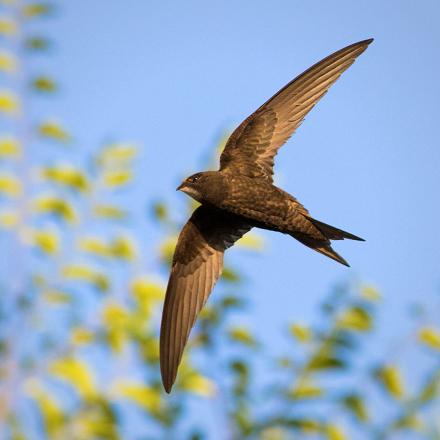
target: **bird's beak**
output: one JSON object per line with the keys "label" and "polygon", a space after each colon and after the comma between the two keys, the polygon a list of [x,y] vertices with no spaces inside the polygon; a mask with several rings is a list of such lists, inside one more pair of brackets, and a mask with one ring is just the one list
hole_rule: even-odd
{"label": "bird's beak", "polygon": [[181,183],[176,189],[176,191],[183,190],[181,189],[185,186],[185,182]]}

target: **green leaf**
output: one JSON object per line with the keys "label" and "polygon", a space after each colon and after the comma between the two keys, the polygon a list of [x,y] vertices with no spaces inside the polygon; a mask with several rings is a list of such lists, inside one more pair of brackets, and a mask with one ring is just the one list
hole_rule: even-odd
{"label": "green leaf", "polygon": [[235,270],[230,267],[224,267],[222,274],[221,279],[228,282],[235,283],[240,281],[240,275]]}
{"label": "green leaf", "polygon": [[25,40],[25,45],[26,49],[33,51],[44,51],[48,50],[51,46],[51,42],[47,39],[45,37],[35,36],[34,37],[30,37]]}
{"label": "green leaf", "polygon": [[35,78],[34,78],[31,83],[32,88],[39,92],[48,93],[52,93],[56,91],[57,89],[57,85],[54,80],[47,76],[39,76]]}
{"label": "green leaf", "polygon": [[54,4],[47,2],[41,2],[37,3],[33,3],[25,5],[23,9],[23,15],[27,18],[33,18],[41,16],[45,16],[49,15],[53,12],[54,8]]}
{"label": "green leaf", "polygon": [[342,369],[346,368],[346,362],[341,359],[334,357],[324,355],[320,355],[311,359],[311,360],[307,366],[307,370],[325,370]]}
{"label": "green leaf", "polygon": [[364,399],[358,394],[353,393],[343,397],[342,402],[345,408],[349,410],[357,419],[358,421],[363,422],[367,422],[369,418],[368,412],[365,405]]}
{"label": "green leaf", "polygon": [[155,202],[152,209],[153,215],[156,220],[162,221],[166,221],[169,217],[168,209],[166,204],[162,202]]}
{"label": "green leaf", "polygon": [[309,342],[312,338],[312,333],[309,327],[304,325],[296,324],[292,324],[289,329],[291,334],[297,339],[297,341],[304,343]]}

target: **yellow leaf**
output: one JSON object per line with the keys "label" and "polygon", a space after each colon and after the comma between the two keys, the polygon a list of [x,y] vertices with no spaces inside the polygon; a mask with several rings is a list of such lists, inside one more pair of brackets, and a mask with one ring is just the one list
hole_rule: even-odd
{"label": "yellow leaf", "polygon": [[295,338],[300,342],[301,342],[305,343],[310,341],[312,337],[312,333],[309,327],[307,326],[302,325],[298,324],[294,324],[290,326],[290,331]]}
{"label": "yellow leaf", "polygon": [[154,337],[150,337],[143,339],[140,345],[140,351],[144,360],[149,363],[153,364],[157,364],[159,361],[159,343],[158,338]]}
{"label": "yellow leaf", "polygon": [[42,251],[47,254],[56,254],[59,250],[60,244],[58,235],[54,232],[49,230],[35,230],[31,232],[31,240],[33,245],[37,247]]}
{"label": "yellow leaf", "polygon": [[376,375],[388,393],[394,397],[394,398],[399,399],[404,396],[404,387],[403,382],[400,371],[398,370],[396,366],[390,365],[386,365],[376,371]]}
{"label": "yellow leaf", "polygon": [[440,351],[440,331],[433,327],[425,327],[420,330],[418,336],[420,341],[429,347],[437,351]]}
{"label": "yellow leaf", "polygon": [[17,29],[16,23],[9,18],[8,18],[4,16],[0,18],[0,34],[7,35],[12,35],[16,33]]}
{"label": "yellow leaf", "polygon": [[108,341],[114,352],[121,353],[124,347],[128,337],[127,332],[128,326],[130,322],[129,315],[123,306],[118,304],[107,304],[103,310],[102,317],[106,330]]}
{"label": "yellow leaf", "polygon": [[20,156],[21,154],[21,147],[19,142],[17,139],[10,137],[2,137],[4,138],[0,138],[0,158],[16,158]]}
{"label": "yellow leaf", "polygon": [[125,185],[129,183],[132,179],[132,172],[129,170],[119,170],[113,171],[106,172],[103,178],[105,185],[109,187],[117,187]]}
{"label": "yellow leaf", "polygon": [[210,380],[199,373],[193,370],[187,371],[181,368],[180,375],[181,378],[179,382],[180,387],[184,390],[207,398],[212,397],[216,394],[216,387],[214,383]]}
{"label": "yellow leaf", "polygon": [[35,210],[39,213],[43,213],[55,215],[61,218],[66,221],[71,223],[76,221],[77,217],[73,207],[69,202],[60,198],[52,196],[41,196],[34,202]]}
{"label": "yellow leaf", "polygon": [[15,197],[21,194],[21,185],[18,179],[16,179],[13,175],[1,174],[0,175],[0,193],[11,197]]}
{"label": "yellow leaf", "polygon": [[3,71],[8,73],[12,73],[16,71],[17,67],[17,61],[15,57],[10,53],[5,51],[0,51],[0,71]]}
{"label": "yellow leaf", "polygon": [[0,112],[8,114],[15,115],[19,113],[20,108],[20,104],[18,99],[16,95],[12,93],[7,90],[0,90]]}
{"label": "yellow leaf", "polygon": [[303,432],[307,434],[311,434],[319,432],[321,429],[321,425],[318,421],[311,419],[299,419],[298,422],[298,428]]}
{"label": "yellow leaf", "polygon": [[259,440],[287,440],[291,437],[288,434],[288,433],[287,429],[277,426],[272,426],[265,428],[261,431],[261,436],[260,434]]}
{"label": "yellow leaf", "polygon": [[161,393],[159,389],[150,387],[141,383],[121,381],[115,385],[115,393],[121,397],[126,398],[146,410],[152,413],[158,413],[162,409],[161,402]]}
{"label": "yellow leaf", "polygon": [[254,233],[251,232],[246,234],[241,238],[237,241],[236,246],[240,246],[247,249],[251,250],[260,251],[262,250],[264,246],[264,242],[263,238],[258,235]]}
{"label": "yellow leaf", "polygon": [[55,397],[46,390],[43,387],[39,382],[34,379],[28,381],[25,385],[26,393],[35,400],[42,417],[45,427],[50,438],[63,438],[63,429],[65,425],[66,417],[62,410],[62,407]]}
{"label": "yellow leaf", "polygon": [[98,162],[103,166],[108,167],[121,166],[125,166],[131,162],[135,157],[137,153],[137,148],[133,144],[125,143],[115,143],[107,146],[102,150],[98,158]]}
{"label": "yellow leaf", "polygon": [[126,260],[134,260],[136,256],[136,250],[134,244],[130,239],[126,237],[121,236],[114,239],[111,243],[110,248],[112,256],[119,259]]}
{"label": "yellow leaf", "polygon": [[396,426],[398,428],[411,429],[415,431],[421,432],[423,431],[425,427],[423,421],[416,415],[418,414],[406,414],[397,421]]}
{"label": "yellow leaf", "polygon": [[78,359],[71,357],[66,357],[53,362],[50,367],[50,372],[56,377],[70,383],[83,398],[90,398],[96,395],[96,387],[93,375],[88,365],[84,362]]}
{"label": "yellow leaf", "polygon": [[48,303],[55,304],[66,304],[71,302],[71,296],[67,293],[60,290],[52,289],[43,292],[43,297]]}
{"label": "yellow leaf", "polygon": [[69,142],[71,140],[71,136],[61,124],[55,121],[46,121],[38,126],[38,131],[41,136],[47,138],[65,143]]}
{"label": "yellow leaf", "polygon": [[371,286],[364,286],[361,290],[361,296],[369,301],[374,302],[378,302],[381,298],[381,296],[379,292],[375,287]]}
{"label": "yellow leaf", "polygon": [[159,253],[161,258],[161,259],[164,263],[171,264],[175,248],[177,241],[178,236],[171,236],[166,239],[163,242],[160,247]]}
{"label": "yellow leaf", "polygon": [[255,346],[256,342],[253,336],[248,329],[241,327],[234,327],[229,330],[228,334],[231,340],[232,339],[233,340],[241,343],[248,346]]}
{"label": "yellow leaf", "polygon": [[135,299],[140,310],[144,312],[149,312],[153,304],[160,302],[163,300],[165,293],[164,287],[158,284],[153,282],[146,277],[139,277],[134,279],[131,285],[131,292]]}
{"label": "yellow leaf", "polygon": [[6,229],[8,229],[12,228],[18,224],[18,216],[16,212],[10,211],[4,211],[0,213],[0,226]]}
{"label": "yellow leaf", "polygon": [[353,330],[358,331],[366,331],[370,330],[372,326],[372,322],[371,317],[368,312],[364,309],[360,307],[354,306],[344,311],[338,320],[338,325],[340,328]]}
{"label": "yellow leaf", "polygon": [[86,237],[80,239],[78,243],[78,247],[83,251],[92,254],[103,257],[111,257],[111,252],[107,244],[102,240],[98,238],[94,237]]}
{"label": "yellow leaf", "polygon": [[117,237],[108,244],[99,238],[93,237],[87,237],[89,238],[84,238],[79,241],[79,248],[84,251],[98,256],[110,258],[114,258],[126,260],[134,260],[136,253],[133,243],[126,237]]}
{"label": "yellow leaf", "polygon": [[342,427],[334,424],[328,424],[326,428],[326,438],[329,440],[346,440],[347,438],[343,431]]}
{"label": "yellow leaf", "polygon": [[93,210],[93,214],[98,217],[106,218],[116,220],[120,220],[124,219],[127,215],[127,213],[119,208],[119,207],[112,205],[107,205],[99,204],[94,206]]}
{"label": "yellow leaf", "polygon": [[108,277],[104,274],[98,271],[87,266],[81,265],[71,265],[63,267],[62,274],[67,278],[73,280],[79,280],[85,281],[89,283],[100,291],[104,292],[108,291],[110,283]]}
{"label": "yellow leaf", "polygon": [[89,183],[87,178],[83,172],[75,168],[71,165],[67,164],[60,164],[53,167],[49,167],[43,168],[41,173],[43,178],[49,181],[80,191],[86,191],[89,187]]}
{"label": "yellow leaf", "polygon": [[91,331],[84,327],[74,327],[71,332],[70,339],[73,345],[77,346],[84,345],[91,343],[94,339],[94,335]]}
{"label": "yellow leaf", "polygon": [[309,379],[305,379],[296,385],[289,393],[289,397],[296,399],[307,399],[319,397],[324,394],[324,390],[313,382],[313,381]]}

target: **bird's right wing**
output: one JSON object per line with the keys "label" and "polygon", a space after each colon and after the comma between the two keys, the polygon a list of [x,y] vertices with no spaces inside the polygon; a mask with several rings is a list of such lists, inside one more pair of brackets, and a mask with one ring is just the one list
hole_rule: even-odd
{"label": "bird's right wing", "polygon": [[165,390],[169,393],[175,380],[179,363],[191,329],[195,322],[198,314],[202,308],[220,275],[223,267],[223,257],[224,251],[243,235],[250,230],[251,226],[247,224],[239,217],[211,208],[202,205],[196,209],[189,220],[181,231],[174,254],[170,278],[168,283],[162,317],[160,339],[160,362],[162,378]]}
{"label": "bird's right wing", "polygon": [[369,45],[374,40],[370,39],[359,42],[346,47],[330,55],[314,65],[286,85],[238,126],[228,140],[220,159],[220,170],[226,170],[251,177],[261,178],[272,181],[274,158],[280,148],[292,135],[302,122],[306,115],[341,75]]}

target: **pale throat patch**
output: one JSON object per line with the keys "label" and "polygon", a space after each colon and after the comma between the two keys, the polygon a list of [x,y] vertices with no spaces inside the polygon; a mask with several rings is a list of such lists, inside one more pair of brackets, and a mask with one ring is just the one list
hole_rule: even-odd
{"label": "pale throat patch", "polygon": [[184,187],[180,190],[196,200],[200,202],[200,193],[195,189],[191,187]]}

